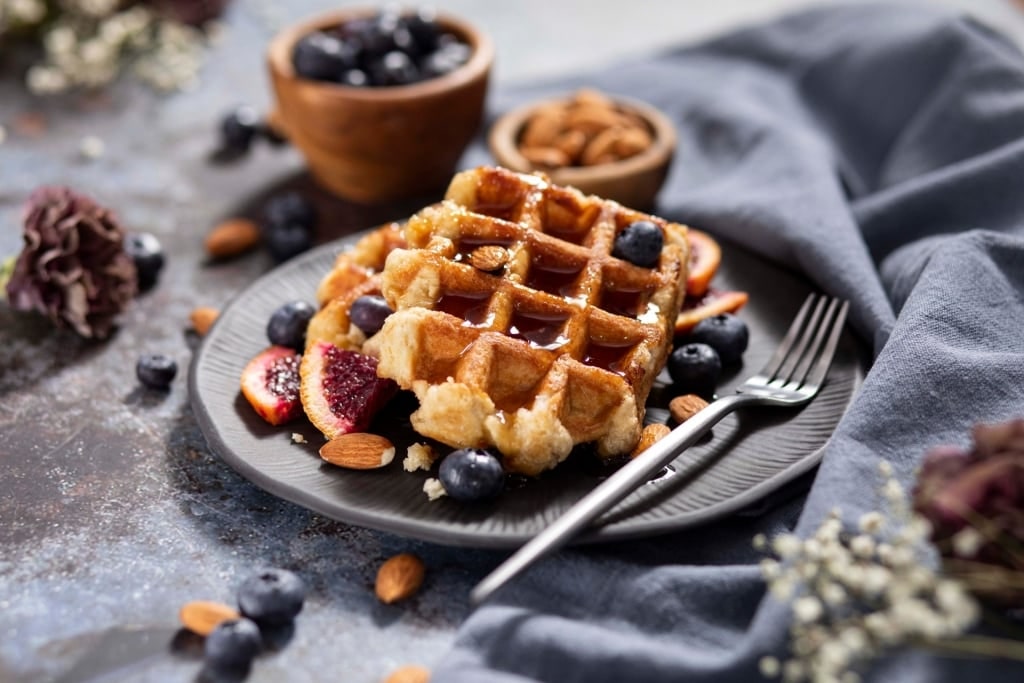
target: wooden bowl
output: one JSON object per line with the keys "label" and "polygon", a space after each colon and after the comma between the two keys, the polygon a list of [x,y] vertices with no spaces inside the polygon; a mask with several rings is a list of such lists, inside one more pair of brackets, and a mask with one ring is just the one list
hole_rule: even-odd
{"label": "wooden bowl", "polygon": [[574,186],[583,192],[614,200],[630,208],[646,210],[654,206],[655,199],[665,180],[677,144],[677,134],[674,126],[667,116],[654,107],[640,101],[618,96],[609,96],[618,108],[636,115],[645,121],[652,137],[652,143],[645,151],[625,159],[589,166],[564,166],[553,168],[533,164],[520,152],[519,141],[527,123],[538,110],[568,101],[568,96],[528,104],[504,114],[492,126],[488,136],[488,142],[491,153],[500,165],[519,172],[543,172],[556,184]]}
{"label": "wooden bowl", "polygon": [[359,88],[297,77],[292,64],[293,47],[302,36],[376,13],[376,8],[348,8],[323,14],[285,29],[275,36],[268,47],[267,59],[276,105],[273,115],[275,123],[304,156],[312,176],[329,191],[352,201],[371,204],[425,195],[446,187],[464,150],[479,129],[484,113],[487,87],[495,50],[489,37],[464,21],[442,14],[437,19],[440,26],[469,45],[473,53],[465,64],[446,75],[403,86]]}

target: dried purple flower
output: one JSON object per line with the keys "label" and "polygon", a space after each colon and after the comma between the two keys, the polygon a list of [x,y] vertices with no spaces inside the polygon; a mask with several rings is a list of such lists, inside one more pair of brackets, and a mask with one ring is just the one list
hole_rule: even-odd
{"label": "dried purple flower", "polygon": [[194,26],[200,26],[212,19],[220,17],[231,0],[147,0],[147,4],[151,6],[161,15]]}
{"label": "dried purple flower", "polygon": [[115,317],[125,309],[137,292],[137,274],[134,264],[123,248],[124,234],[111,212],[88,198],[65,187],[42,187],[33,192],[26,206],[23,230],[24,245],[6,287],[10,307],[22,311],[36,310],[46,315],[58,325],[69,326],[82,337],[103,339],[110,334]]}
{"label": "dried purple flower", "polygon": [[[926,453],[914,495],[915,509],[929,520],[933,528],[932,538],[947,560],[964,561],[1024,571],[1024,417],[997,424],[978,424],[973,431],[973,447],[969,452],[950,447],[935,448]],[[974,543],[960,543],[968,536],[977,539]]]}

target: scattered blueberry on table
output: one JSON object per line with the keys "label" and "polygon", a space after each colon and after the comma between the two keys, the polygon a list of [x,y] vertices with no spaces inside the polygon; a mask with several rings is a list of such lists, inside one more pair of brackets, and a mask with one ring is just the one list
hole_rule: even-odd
{"label": "scattered blueberry on table", "polygon": [[264,241],[273,259],[279,264],[311,248],[314,242],[313,233],[317,218],[316,210],[310,202],[297,192],[289,191],[272,197],[264,207],[263,218]]}
{"label": "scattered blueberry on table", "polygon": [[145,291],[153,287],[156,283],[160,272],[165,264],[165,256],[162,246],[159,241],[154,235],[147,233],[134,233],[126,236],[124,240],[124,250],[133,261],[137,271],[139,291]]}
{"label": "scattered blueberry on table", "polygon": [[242,105],[232,110],[222,118],[220,128],[222,149],[238,154],[243,154],[249,151],[254,140],[260,133],[262,128],[262,122],[259,114],[253,107]]}
{"label": "scattered blueberry on table", "polygon": [[284,624],[293,620],[302,609],[306,594],[306,585],[296,573],[284,569],[270,568],[263,570],[248,578],[239,588],[238,597],[239,608],[243,615],[262,626],[272,626]]}
{"label": "scattered blueberry on table", "polygon": [[262,639],[260,629],[254,621],[243,617],[222,622],[207,636],[204,645],[204,663],[217,669],[247,670],[252,661],[262,651]]}
{"label": "scattered blueberry on table", "polygon": [[139,381],[148,388],[159,390],[167,390],[177,373],[178,367],[176,361],[164,354],[143,354],[138,360],[136,366],[136,374]]}
{"label": "scattered blueberry on table", "polygon": [[266,332],[270,344],[288,347],[300,352],[304,349],[306,330],[310,320],[316,312],[315,308],[306,301],[298,300],[293,300],[282,305],[273,312],[268,320]]}
{"label": "scattered blueberry on table", "polygon": [[664,236],[661,229],[651,221],[639,220],[628,225],[615,238],[612,255],[641,267],[650,268],[657,264],[664,244]]}
{"label": "scattered blueberry on table", "polygon": [[497,457],[486,449],[466,448],[453,451],[442,460],[439,470],[439,478],[446,492],[451,498],[462,501],[476,501],[492,498],[498,495],[504,487],[505,474],[501,464]]}

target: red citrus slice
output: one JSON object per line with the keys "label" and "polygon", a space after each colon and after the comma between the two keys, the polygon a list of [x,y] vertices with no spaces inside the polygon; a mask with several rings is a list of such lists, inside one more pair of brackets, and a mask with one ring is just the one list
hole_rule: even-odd
{"label": "red citrus slice", "polygon": [[675,323],[675,332],[677,336],[688,333],[699,321],[720,313],[734,313],[738,310],[747,302],[749,297],[747,292],[719,290],[710,286],[701,296],[687,296]]}
{"label": "red citrus slice", "polygon": [[711,281],[721,263],[721,248],[709,234],[689,227],[687,234],[690,246],[690,256],[688,265],[687,292],[687,297],[699,297],[707,291]]}
{"label": "red citrus slice", "polygon": [[299,396],[299,374],[300,356],[295,350],[281,346],[271,346],[261,352],[250,361],[244,369],[241,376],[241,391],[253,408],[264,420],[273,425],[285,424],[303,413]]}

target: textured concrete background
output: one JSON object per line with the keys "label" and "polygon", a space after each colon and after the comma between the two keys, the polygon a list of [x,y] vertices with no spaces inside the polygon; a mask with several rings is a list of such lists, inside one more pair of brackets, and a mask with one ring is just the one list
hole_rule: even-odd
{"label": "textured concrete background", "polygon": [[[204,233],[222,217],[251,211],[282,186],[302,188],[331,219],[318,237],[323,240],[408,213],[408,205],[367,210],[338,202],[311,186],[294,151],[262,149],[237,166],[219,167],[208,164],[216,118],[240,101],[264,107],[269,97],[261,49],[279,24],[337,2],[238,2],[229,10],[224,38],[211,51],[197,90],[165,98],[124,83],[98,95],[36,100],[24,93],[11,63],[0,65],[0,123],[8,132],[0,149],[0,255],[13,254],[20,247],[19,209],[31,190],[43,183],[67,183],[114,207],[130,229],[156,233],[170,258],[158,287],[136,300],[113,340],[89,344],[34,317],[0,310],[0,681],[68,680],[94,680],[114,662],[122,666],[111,680],[192,680],[199,668],[194,643],[173,637],[178,607],[188,599],[232,600],[237,583],[263,563],[298,568],[311,584],[311,595],[291,644],[257,663],[250,681],[315,680],[377,681],[403,662],[431,665],[450,642],[455,628],[468,612],[467,591],[502,555],[444,548],[333,522],[267,495],[238,476],[209,452],[190,410],[185,377],[191,351],[185,330],[189,311],[197,305],[220,306],[272,264],[259,252],[225,265],[204,263],[201,244]],[[494,2],[455,0],[434,3],[471,19],[493,34],[498,50],[495,89],[635,57],[802,4],[785,0],[679,0]],[[400,607],[381,606],[371,594],[375,567],[386,557],[400,551],[418,552],[428,561],[428,582],[421,595]],[[132,367],[141,352],[164,352],[176,358],[182,370],[166,396],[138,390]],[[1009,0],[962,0],[948,3],[972,11],[1024,43],[1024,22]],[[105,140],[105,156],[88,163],[77,154],[81,139],[90,134]],[[589,561],[606,561],[600,551],[585,551]]]}

